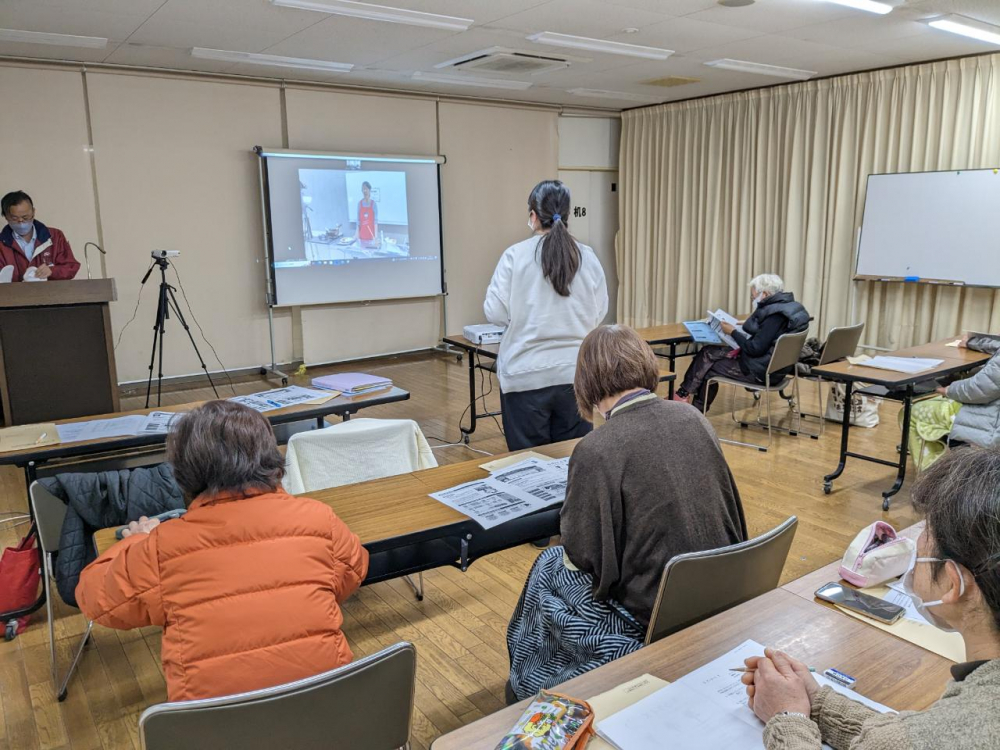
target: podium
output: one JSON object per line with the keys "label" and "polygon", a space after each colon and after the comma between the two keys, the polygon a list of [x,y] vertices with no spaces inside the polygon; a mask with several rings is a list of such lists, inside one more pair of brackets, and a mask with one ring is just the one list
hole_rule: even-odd
{"label": "podium", "polygon": [[6,425],[28,424],[120,411],[109,303],[117,299],[114,279],[0,283],[0,400]]}

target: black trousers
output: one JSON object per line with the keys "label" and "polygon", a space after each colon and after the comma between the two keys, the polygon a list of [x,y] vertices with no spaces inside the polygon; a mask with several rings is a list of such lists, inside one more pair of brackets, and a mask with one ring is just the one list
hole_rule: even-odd
{"label": "black trousers", "polygon": [[582,437],[592,431],[592,425],[580,416],[575,398],[573,386],[568,384],[527,391],[501,392],[502,421],[508,449],[514,451]]}
{"label": "black trousers", "polygon": [[718,391],[718,385],[714,384],[709,389],[703,386],[711,377],[724,377],[751,383],[757,383],[752,376],[744,374],[737,359],[728,358],[729,348],[717,346],[707,346],[702,348],[694,358],[686,373],[681,389],[686,393],[693,396],[692,405],[701,412],[706,400],[710,409]]}

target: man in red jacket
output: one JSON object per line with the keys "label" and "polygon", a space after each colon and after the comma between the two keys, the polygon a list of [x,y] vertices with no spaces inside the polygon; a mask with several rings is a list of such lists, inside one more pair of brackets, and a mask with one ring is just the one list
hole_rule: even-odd
{"label": "man in red jacket", "polygon": [[0,271],[9,266],[13,266],[12,282],[24,281],[26,275],[37,279],[66,280],[73,279],[80,268],[64,235],[60,230],[48,227],[36,220],[32,198],[21,190],[5,194],[0,203],[3,215],[7,223],[0,232]]}

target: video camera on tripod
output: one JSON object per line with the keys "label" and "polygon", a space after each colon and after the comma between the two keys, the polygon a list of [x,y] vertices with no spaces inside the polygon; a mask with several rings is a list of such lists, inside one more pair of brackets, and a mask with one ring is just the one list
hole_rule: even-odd
{"label": "video camera on tripod", "polygon": [[180,252],[175,250],[155,250],[150,253],[153,261],[140,284],[145,285],[156,266],[160,269],[161,280],[160,282],[152,351],[147,382],[146,408],[149,408],[154,364],[159,360],[157,375],[157,406],[160,406],[163,374],[163,341],[165,333],[165,324],[172,310],[187,334],[202,369],[217,399],[218,393],[204,360],[201,355],[189,326],[185,319],[175,296],[176,289],[166,281],[166,271],[169,266],[168,258],[180,256]]}

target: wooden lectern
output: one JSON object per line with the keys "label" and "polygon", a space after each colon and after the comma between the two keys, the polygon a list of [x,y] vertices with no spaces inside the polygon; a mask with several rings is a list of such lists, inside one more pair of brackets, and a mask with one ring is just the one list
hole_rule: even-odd
{"label": "wooden lectern", "polygon": [[120,411],[109,303],[117,298],[114,279],[0,283],[0,399],[5,423],[11,426]]}

